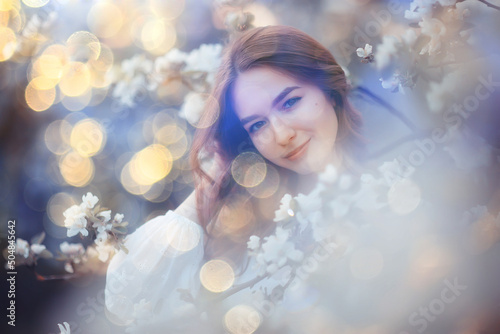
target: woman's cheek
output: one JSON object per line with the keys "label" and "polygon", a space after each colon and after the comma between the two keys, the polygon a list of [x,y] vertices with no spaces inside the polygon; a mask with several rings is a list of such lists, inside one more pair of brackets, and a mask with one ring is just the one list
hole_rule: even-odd
{"label": "woman's cheek", "polygon": [[274,137],[272,131],[270,131],[266,128],[261,130],[253,136],[252,140],[254,144],[259,150],[260,151],[259,147],[263,148],[269,145],[274,141]]}

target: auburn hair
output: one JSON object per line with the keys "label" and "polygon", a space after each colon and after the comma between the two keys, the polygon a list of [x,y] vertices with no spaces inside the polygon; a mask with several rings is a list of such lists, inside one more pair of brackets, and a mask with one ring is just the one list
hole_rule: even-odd
{"label": "auburn hair", "polygon": [[[207,126],[198,128],[195,133],[190,156],[190,162],[194,173],[198,215],[201,224],[206,231],[210,222],[219,212],[228,194],[241,190],[241,186],[234,182],[231,173],[231,162],[243,151],[255,151],[248,134],[241,124],[235,112],[232,97],[232,88],[239,74],[256,67],[268,67],[320,88],[333,104],[339,124],[336,143],[343,157],[344,164],[348,165],[356,160],[356,154],[364,145],[364,140],[361,134],[362,119],[359,113],[352,107],[347,98],[349,88],[344,71],[328,50],[312,37],[295,28],[287,26],[267,26],[248,30],[230,40],[223,52],[222,61],[216,75],[211,97],[207,100],[200,124],[211,124]],[[215,153],[220,157],[222,169],[217,177],[213,179],[202,169],[202,160],[207,156]]]}

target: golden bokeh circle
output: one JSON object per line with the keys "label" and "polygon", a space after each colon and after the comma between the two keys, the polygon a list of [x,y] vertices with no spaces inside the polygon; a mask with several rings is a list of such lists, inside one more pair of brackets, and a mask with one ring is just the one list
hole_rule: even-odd
{"label": "golden bokeh circle", "polygon": [[104,38],[108,38],[112,37],[118,33],[122,27],[124,23],[124,16],[122,10],[117,6],[111,2],[102,2],[94,4],[88,13],[87,18],[87,23],[90,29],[93,33],[99,37]]}
{"label": "golden bokeh circle", "polygon": [[234,272],[231,266],[225,261],[218,259],[207,261],[203,266],[200,271],[200,280],[202,284],[207,290],[215,293],[219,293],[224,291],[228,289],[233,285],[235,277]]}
{"label": "golden bokeh circle", "polygon": [[79,153],[83,157],[90,157],[95,155],[101,151],[106,141],[106,134],[104,130],[98,122],[92,119],[85,119],[80,121],[73,127],[70,138],[70,143],[74,150]]}
{"label": "golden bokeh circle", "polygon": [[83,187],[89,184],[93,177],[95,168],[92,159],[87,157],[83,157],[74,151],[70,151],[60,160],[59,165],[60,170],[61,174],[66,182],[71,185],[77,187]]}
{"label": "golden bokeh circle", "polygon": [[12,57],[16,49],[17,43],[17,39],[15,34],[10,28],[6,27],[0,27],[0,62],[5,61]]}
{"label": "golden bokeh circle", "polygon": [[232,334],[250,334],[255,332],[261,324],[262,320],[259,312],[252,307],[244,304],[240,304],[232,308],[225,314],[224,319],[224,325],[228,332]]}
{"label": "golden bokeh circle", "polygon": [[27,6],[33,8],[39,8],[44,6],[50,1],[48,0],[22,0],[23,3]]}
{"label": "golden bokeh circle", "polygon": [[62,77],[59,84],[59,87],[64,94],[68,96],[78,96],[84,94],[88,90],[90,86],[91,76],[89,69],[87,65],[81,62],[70,62],[64,66],[63,73]]}
{"label": "golden bokeh circle", "polygon": [[259,154],[252,152],[243,152],[236,157],[233,161],[231,165],[231,173],[235,181],[239,184],[244,187],[255,187],[261,183],[265,179],[267,172],[267,165],[264,160]]}
{"label": "golden bokeh circle", "polygon": [[[55,88],[51,87],[44,82],[45,78],[37,77],[30,81],[25,90],[25,98],[26,102],[31,109],[38,112],[46,110],[53,105],[56,97],[56,93]],[[49,88],[45,89],[41,89],[38,87],[46,87],[49,86]]]}
{"label": "golden bokeh circle", "polygon": [[171,171],[173,163],[173,159],[169,150],[162,145],[154,144],[147,147],[135,154],[130,163],[130,170],[131,176],[137,184],[150,185],[166,177]]}

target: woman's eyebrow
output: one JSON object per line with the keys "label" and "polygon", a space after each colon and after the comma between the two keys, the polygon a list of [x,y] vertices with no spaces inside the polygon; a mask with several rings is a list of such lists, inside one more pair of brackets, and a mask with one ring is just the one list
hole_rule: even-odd
{"label": "woman's eyebrow", "polygon": [[[273,101],[272,104],[272,109],[291,92],[296,89],[297,89],[302,87],[296,86],[290,86],[292,87],[287,87],[280,93],[278,95]],[[261,117],[257,115],[252,115],[242,119],[241,118],[241,122],[242,126],[243,126],[249,122],[259,117]]]}
{"label": "woman's eyebrow", "polygon": [[293,87],[288,87],[283,90],[273,101],[272,104],[272,109],[291,92],[296,89],[300,88],[302,87],[296,86],[291,86]]}

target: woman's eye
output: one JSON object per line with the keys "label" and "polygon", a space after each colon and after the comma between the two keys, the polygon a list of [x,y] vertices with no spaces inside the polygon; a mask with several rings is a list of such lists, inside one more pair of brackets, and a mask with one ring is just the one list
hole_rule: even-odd
{"label": "woman's eye", "polygon": [[263,126],[264,126],[265,122],[263,121],[259,121],[250,126],[249,131],[251,133],[252,133],[258,130]]}
{"label": "woman's eye", "polygon": [[301,98],[302,97],[295,97],[286,101],[283,105],[283,109],[288,109],[290,108],[298,102]]}

